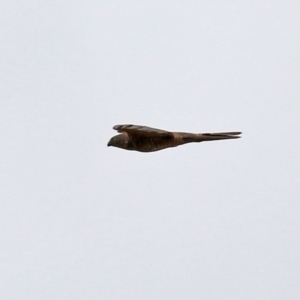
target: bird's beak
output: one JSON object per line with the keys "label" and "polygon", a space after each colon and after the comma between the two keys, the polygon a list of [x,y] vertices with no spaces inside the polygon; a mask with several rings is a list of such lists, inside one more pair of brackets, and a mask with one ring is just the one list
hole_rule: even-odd
{"label": "bird's beak", "polygon": [[111,142],[109,141],[107,145],[108,147],[111,146]]}

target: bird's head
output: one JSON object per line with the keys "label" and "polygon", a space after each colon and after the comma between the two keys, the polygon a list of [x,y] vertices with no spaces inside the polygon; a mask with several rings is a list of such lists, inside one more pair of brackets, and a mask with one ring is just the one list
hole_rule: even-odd
{"label": "bird's head", "polygon": [[126,149],[126,148],[128,141],[128,136],[125,134],[118,134],[120,135],[113,136],[109,141],[107,145],[108,146],[112,146],[120,148]]}

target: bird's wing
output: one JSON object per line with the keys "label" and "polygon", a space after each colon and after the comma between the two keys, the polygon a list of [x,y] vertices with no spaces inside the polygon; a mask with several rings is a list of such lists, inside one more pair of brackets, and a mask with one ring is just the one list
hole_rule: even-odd
{"label": "bird's wing", "polygon": [[145,126],[135,125],[123,124],[125,125],[116,125],[112,128],[114,129],[121,133],[125,132],[129,135],[139,137],[169,137],[174,135],[171,132],[159,129],[157,129]]}

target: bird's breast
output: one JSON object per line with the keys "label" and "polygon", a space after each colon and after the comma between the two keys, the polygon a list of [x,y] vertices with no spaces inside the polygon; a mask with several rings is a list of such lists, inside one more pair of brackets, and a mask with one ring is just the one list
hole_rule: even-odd
{"label": "bird's breast", "polygon": [[146,137],[148,138],[139,138],[132,141],[133,144],[135,148],[135,150],[143,152],[151,152],[161,150],[166,148],[175,146],[173,142],[173,138],[152,137],[151,137]]}

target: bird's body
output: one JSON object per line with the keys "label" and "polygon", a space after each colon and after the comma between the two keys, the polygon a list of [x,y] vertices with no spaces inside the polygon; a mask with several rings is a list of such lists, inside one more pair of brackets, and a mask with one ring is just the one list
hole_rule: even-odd
{"label": "bird's body", "polygon": [[121,134],[115,136],[110,139],[108,146],[112,146],[120,148],[127,150],[133,150],[143,152],[151,152],[160,150],[171,147],[174,147],[188,143],[195,142],[209,141],[227,139],[235,139],[240,137],[241,132],[208,133],[198,134],[193,133],[177,132],[172,132],[148,127],[144,126],[134,125],[117,125],[112,128],[114,129],[121,133]]}

